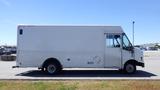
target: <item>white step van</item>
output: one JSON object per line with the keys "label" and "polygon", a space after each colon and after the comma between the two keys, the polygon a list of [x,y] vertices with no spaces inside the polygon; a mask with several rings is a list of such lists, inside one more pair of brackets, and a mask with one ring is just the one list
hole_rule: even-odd
{"label": "white step van", "polygon": [[22,67],[20,68],[29,67],[36,67],[40,69],[41,69],[49,74],[55,74],[62,70],[64,68],[114,68],[125,71],[127,73],[134,73],[136,70],[136,66],[140,66],[144,67],[143,54],[143,53],[139,48],[133,47],[126,35],[120,26],[94,26],[88,25],[84,26],[76,25],[78,26],[70,25],[58,25],[48,26],[24,25],[19,25],[18,27],[17,38],[17,53],[16,66],[13,67]]}

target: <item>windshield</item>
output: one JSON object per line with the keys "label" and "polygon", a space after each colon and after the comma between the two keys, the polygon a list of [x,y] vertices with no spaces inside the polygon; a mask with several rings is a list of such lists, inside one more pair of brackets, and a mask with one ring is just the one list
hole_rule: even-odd
{"label": "windshield", "polygon": [[132,45],[126,35],[127,34],[123,34],[123,46],[124,50],[126,48],[132,47]]}

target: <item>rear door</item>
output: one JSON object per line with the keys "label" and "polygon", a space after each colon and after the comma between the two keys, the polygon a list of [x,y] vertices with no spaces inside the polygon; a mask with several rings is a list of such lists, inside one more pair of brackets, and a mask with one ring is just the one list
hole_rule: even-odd
{"label": "rear door", "polygon": [[122,40],[121,37],[122,39],[122,35],[120,34],[114,34],[108,33],[106,34],[105,35],[105,43],[106,41],[105,45],[106,43],[105,48],[105,67],[114,68],[121,68],[121,64],[122,56],[121,58],[122,54],[122,48],[121,50],[122,44],[121,45]]}

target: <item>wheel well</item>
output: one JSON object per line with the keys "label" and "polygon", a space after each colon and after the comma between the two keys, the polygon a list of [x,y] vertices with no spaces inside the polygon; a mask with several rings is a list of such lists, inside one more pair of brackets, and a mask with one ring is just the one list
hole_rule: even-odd
{"label": "wheel well", "polygon": [[126,66],[126,64],[130,63],[136,65],[137,65],[138,62],[135,60],[129,60],[123,65]]}
{"label": "wheel well", "polygon": [[62,70],[62,66],[58,59],[54,58],[50,58],[46,59],[42,65],[42,68],[44,68],[46,64],[51,63],[56,63]]}

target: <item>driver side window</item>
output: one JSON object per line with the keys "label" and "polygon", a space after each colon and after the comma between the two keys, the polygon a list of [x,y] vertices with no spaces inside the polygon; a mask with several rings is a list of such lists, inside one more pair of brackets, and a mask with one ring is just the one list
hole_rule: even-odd
{"label": "driver side window", "polygon": [[106,37],[106,46],[109,48],[120,48],[121,44],[121,36],[120,35],[108,34]]}

